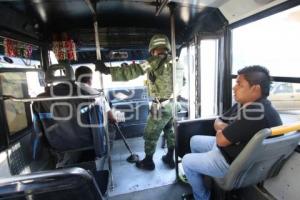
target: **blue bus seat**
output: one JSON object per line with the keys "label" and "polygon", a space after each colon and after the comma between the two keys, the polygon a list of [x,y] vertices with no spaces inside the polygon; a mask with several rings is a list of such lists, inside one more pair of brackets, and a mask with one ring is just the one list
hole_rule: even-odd
{"label": "blue bus seat", "polygon": [[19,175],[0,179],[0,199],[15,200],[35,199],[36,200],[63,200],[67,199],[78,200],[101,200],[105,199],[105,195],[107,186],[108,178],[108,171],[100,171],[102,172],[101,176],[95,177],[89,172],[81,168],[71,168],[48,171],[40,172],[29,174],[23,175]]}
{"label": "blue bus seat", "polygon": [[[56,100],[38,101],[34,102],[32,106],[34,114],[34,126],[35,132],[33,146],[34,158],[37,158],[38,147],[40,143],[39,139],[44,136],[49,147],[57,153],[68,152],[81,151],[89,149],[94,149],[97,157],[101,157],[106,154],[107,148],[106,144],[105,131],[103,125],[103,116],[101,107],[93,104],[94,99],[68,99],[64,100]],[[46,83],[51,84],[45,93],[39,95],[38,97],[59,97],[83,95],[89,95],[78,87],[74,82],[74,73],[72,68],[67,65],[51,65],[46,72]],[[52,74],[62,73],[56,77]],[[59,83],[56,85],[53,83]]]}

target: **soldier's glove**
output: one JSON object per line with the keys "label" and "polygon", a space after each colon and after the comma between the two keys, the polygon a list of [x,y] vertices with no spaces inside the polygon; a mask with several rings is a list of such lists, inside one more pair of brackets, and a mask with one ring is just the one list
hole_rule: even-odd
{"label": "soldier's glove", "polygon": [[151,84],[154,84],[156,79],[156,77],[154,73],[152,72],[151,71],[148,75],[149,80],[153,83]]}
{"label": "soldier's glove", "polygon": [[110,68],[106,66],[104,62],[101,60],[97,60],[95,63],[95,69],[96,71],[100,71],[102,73],[108,75],[106,74],[110,74]]}

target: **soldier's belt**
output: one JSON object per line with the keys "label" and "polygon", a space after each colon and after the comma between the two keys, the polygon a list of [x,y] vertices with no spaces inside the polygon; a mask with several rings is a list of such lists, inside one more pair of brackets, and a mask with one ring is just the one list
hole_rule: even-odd
{"label": "soldier's belt", "polygon": [[164,102],[165,101],[170,99],[162,98],[158,99],[160,98],[156,98],[152,100],[153,102],[158,103]]}
{"label": "soldier's belt", "polygon": [[166,105],[171,101],[168,99],[160,99],[158,100],[153,100],[154,104],[155,103],[161,104],[159,105],[163,107]]}

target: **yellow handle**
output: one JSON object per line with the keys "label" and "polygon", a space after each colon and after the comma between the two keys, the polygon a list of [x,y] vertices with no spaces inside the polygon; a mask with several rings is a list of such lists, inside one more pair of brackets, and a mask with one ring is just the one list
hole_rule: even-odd
{"label": "yellow handle", "polygon": [[289,132],[294,131],[300,130],[300,122],[296,122],[298,123],[288,124],[290,125],[284,125],[271,128],[271,131],[273,136],[278,135],[284,134]]}

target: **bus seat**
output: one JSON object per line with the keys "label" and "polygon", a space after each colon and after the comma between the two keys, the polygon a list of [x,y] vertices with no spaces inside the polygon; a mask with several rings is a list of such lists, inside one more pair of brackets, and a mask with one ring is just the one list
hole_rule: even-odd
{"label": "bus seat", "polygon": [[176,150],[176,158],[181,157],[188,153],[191,153],[190,146],[190,139],[192,136],[201,134],[202,135],[209,135],[213,136],[215,135],[215,131],[213,127],[214,122],[216,118],[212,118],[202,119],[198,118],[200,119],[186,120],[176,121],[176,138],[177,138],[175,146]]}
{"label": "bus seat", "polygon": [[79,200],[83,199],[88,200],[101,200],[105,198],[106,191],[100,188],[104,188],[108,181],[108,171],[105,171],[105,175],[98,177],[99,180],[95,177],[89,172],[81,168],[71,168],[48,171],[34,173],[30,174],[13,176],[6,178],[2,178],[0,181],[0,199],[15,200],[24,199],[47,200],[61,200],[66,199]]}
{"label": "bus seat", "polygon": [[279,172],[285,162],[296,148],[300,140],[300,132],[296,130],[300,130],[300,123],[289,125],[276,127],[269,129],[264,129],[255,134],[253,137],[234,161],[230,165],[228,173],[226,174],[224,178],[214,178],[214,180],[218,185],[222,189],[227,191],[252,185],[262,182],[267,179],[276,176]]}
{"label": "bus seat", "polygon": [[[281,126],[268,129],[264,129],[255,134],[253,137],[234,161],[230,165],[228,173],[222,178],[213,178],[214,182],[223,190],[228,191],[260,183],[267,179],[277,175],[285,162],[296,148],[300,140],[300,129],[300,123],[296,124]],[[195,120],[188,120],[177,122],[177,128],[176,135],[177,133],[176,150],[176,172],[178,178],[178,157],[183,157],[185,154],[190,153],[189,140],[194,135],[214,135],[213,125],[214,119],[202,120],[204,119],[197,119]],[[206,177],[205,184],[209,184],[210,180]]]}
{"label": "bus seat", "polygon": [[[92,99],[68,99],[64,100],[58,100],[38,101],[34,102],[32,106],[34,114],[34,127],[36,134],[36,138],[38,138],[42,135],[44,135],[49,146],[56,152],[61,152],[80,151],[88,149],[94,149],[97,157],[102,157],[106,152],[105,131],[103,125],[102,127],[103,121],[102,109],[97,105],[89,106],[95,101]],[[45,75],[45,82],[51,86],[43,93],[37,97],[58,97],[84,95],[90,95],[78,88],[74,81],[75,79],[73,70],[69,65],[56,64],[58,65],[53,65],[48,68]],[[36,157],[38,142],[34,142],[34,157]],[[83,124],[79,124],[80,121]]]}

